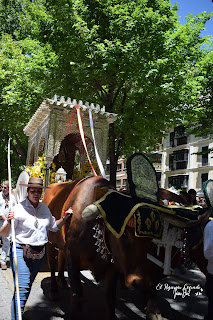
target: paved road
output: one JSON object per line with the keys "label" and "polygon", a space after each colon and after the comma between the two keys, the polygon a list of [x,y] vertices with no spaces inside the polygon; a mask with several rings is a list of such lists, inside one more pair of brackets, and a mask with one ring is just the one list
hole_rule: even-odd
{"label": "paved road", "polygon": [[[70,317],[69,290],[59,290],[60,295],[58,301],[52,302],[48,299],[48,295],[50,283],[50,274],[45,266],[42,271],[38,275],[33,285],[31,293],[26,307],[25,316],[31,320],[57,320],[61,319],[70,320],[97,320],[104,319],[104,289],[103,284],[97,285],[92,278],[91,274],[87,271],[83,273],[81,277],[84,289],[84,310],[74,317]],[[176,274],[166,278],[158,286],[159,291],[158,298],[159,305],[164,320],[180,320],[203,319],[207,306],[207,299],[204,292],[205,277],[197,268],[186,272],[183,276],[176,269]],[[145,315],[138,296],[136,292],[127,290],[122,288],[118,288],[118,294],[119,298],[116,305],[116,313],[119,319],[123,320],[126,319],[136,320],[145,319]],[[6,271],[0,270],[0,320],[10,320],[10,304],[12,296],[13,286],[11,268]]]}

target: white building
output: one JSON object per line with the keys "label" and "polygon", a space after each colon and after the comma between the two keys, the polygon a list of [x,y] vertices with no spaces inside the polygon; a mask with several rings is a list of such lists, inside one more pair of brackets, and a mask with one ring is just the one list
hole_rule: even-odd
{"label": "white building", "polygon": [[[160,187],[165,188],[175,187],[175,188],[187,191],[192,188],[201,192],[203,183],[204,182],[209,179],[213,179],[213,153],[208,153],[209,149],[213,149],[213,140],[208,137],[196,137],[193,135],[188,135],[184,127],[179,125],[178,127],[171,129],[169,135],[162,140],[162,145],[154,152],[148,156],[151,160],[156,171]],[[118,189],[126,186],[127,181],[126,166],[126,158],[119,158],[117,169],[116,186]]]}
{"label": "white building", "polygon": [[188,190],[192,188],[198,191],[202,189],[203,182],[209,179],[213,179],[213,155],[207,151],[213,148],[213,140],[208,137],[196,137],[193,135],[187,135],[185,128],[183,126],[179,126],[172,130],[171,130],[169,135],[163,139],[162,152],[161,185],[162,188],[168,188],[173,186],[177,189]]}

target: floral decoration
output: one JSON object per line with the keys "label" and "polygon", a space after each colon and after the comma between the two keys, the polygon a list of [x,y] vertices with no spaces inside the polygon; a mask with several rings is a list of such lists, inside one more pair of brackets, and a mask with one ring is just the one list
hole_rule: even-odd
{"label": "floral decoration", "polygon": [[[38,177],[43,179],[44,182],[45,178],[45,174],[46,164],[45,157],[41,156],[42,157],[39,157],[37,161],[32,165],[27,166],[24,171],[27,172],[30,177]],[[49,169],[50,169],[50,183],[54,183],[55,181],[55,179],[56,167],[54,163],[52,163]]]}
{"label": "floral decoration", "polygon": [[[86,161],[81,171],[79,178],[82,179],[87,177],[93,175],[93,172],[91,167],[88,161]],[[92,164],[94,169],[98,176],[99,174],[100,176],[100,171],[98,166],[96,162],[94,161],[92,161]]]}

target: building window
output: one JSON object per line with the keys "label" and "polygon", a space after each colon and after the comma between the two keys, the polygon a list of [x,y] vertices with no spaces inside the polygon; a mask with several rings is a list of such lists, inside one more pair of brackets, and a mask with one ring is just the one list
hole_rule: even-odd
{"label": "building window", "polygon": [[180,149],[182,150],[178,150],[174,152],[174,159],[176,162],[181,161],[187,161],[188,163],[188,156],[189,150],[187,149]]}
{"label": "building window", "polygon": [[176,139],[187,136],[186,132],[186,128],[183,126],[177,126],[179,127],[175,127],[174,130],[174,136]]}
{"label": "building window", "polygon": [[184,162],[177,162],[176,165],[176,170],[181,169],[187,169],[187,161],[182,161]]}
{"label": "building window", "polygon": [[208,173],[205,173],[201,174],[201,184],[203,188],[203,183],[208,180]]}
{"label": "building window", "polygon": [[106,174],[110,174],[110,164],[106,164]]}
{"label": "building window", "polygon": [[184,137],[177,138],[177,146],[187,144],[187,136],[182,136]]}
{"label": "building window", "polygon": [[174,170],[183,169],[187,169],[188,161],[188,156],[189,150],[187,149],[183,149],[175,151],[171,154],[169,156],[169,170],[173,171]]}
{"label": "building window", "polygon": [[116,180],[116,186],[117,188],[121,186],[121,180]]}
{"label": "building window", "polygon": [[168,177],[168,186],[171,187],[173,186],[174,187],[177,189],[187,189],[188,185],[188,175],[176,175],[178,176],[174,176]]}
{"label": "building window", "polygon": [[156,172],[157,180],[159,188],[160,186],[161,188],[161,172]]}
{"label": "building window", "polygon": [[119,163],[117,166],[117,171],[121,171],[122,169],[122,163]]}
{"label": "building window", "polygon": [[170,135],[170,142],[169,146],[172,147],[174,147],[175,146],[174,141],[174,132],[171,132]]}
{"label": "building window", "polygon": [[169,154],[169,170],[173,171],[174,169],[175,171],[174,166],[174,155],[173,154]]}
{"label": "building window", "polygon": [[127,186],[127,179],[123,179],[123,186]]}
{"label": "building window", "polygon": [[202,147],[202,166],[204,166],[208,165],[208,146],[204,146],[206,147]]}

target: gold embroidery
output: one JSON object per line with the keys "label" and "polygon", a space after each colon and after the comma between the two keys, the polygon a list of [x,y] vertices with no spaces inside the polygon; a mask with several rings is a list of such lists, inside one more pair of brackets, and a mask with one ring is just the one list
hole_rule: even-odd
{"label": "gold embroidery", "polygon": [[146,225],[148,230],[150,230],[151,226],[151,224],[152,224],[150,219],[148,217],[145,222]]}
{"label": "gold embroidery", "polygon": [[150,217],[151,217],[152,222],[154,222],[156,217],[154,211],[151,211]]}
{"label": "gold embroidery", "polygon": [[138,228],[137,226],[138,233],[141,233],[141,218],[139,210],[136,211],[137,217],[137,218]]}

